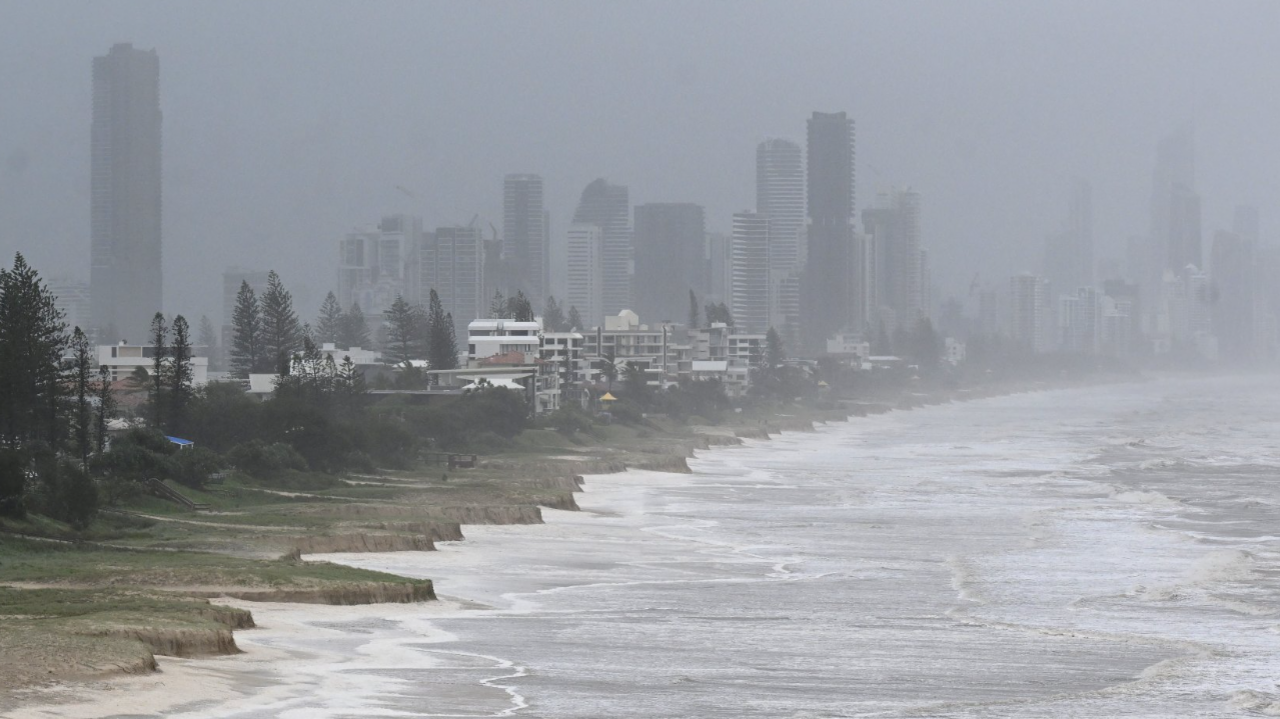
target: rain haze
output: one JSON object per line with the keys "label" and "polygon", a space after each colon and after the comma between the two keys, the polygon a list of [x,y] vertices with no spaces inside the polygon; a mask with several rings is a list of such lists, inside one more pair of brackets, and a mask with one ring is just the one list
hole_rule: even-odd
{"label": "rain haze", "polygon": [[0,717],[7,719],[359,719],[388,716],[601,719],[890,717],[1118,719],[1280,716],[1280,79],[1280,1],[672,1],[0,0]]}
{"label": "rain haze", "polygon": [[90,61],[119,41],[158,51],[164,119],[164,258],[166,311],[197,312],[218,302],[222,267],[278,267],[310,314],[332,283],[338,238],[393,211],[421,215],[429,227],[501,220],[503,174],[534,171],[544,176],[553,238],[567,225],[582,187],[597,176],[630,186],[633,203],[685,201],[706,206],[708,230],[728,232],[732,213],[753,207],[754,145],[768,136],[802,139],[811,111],[847,111],[856,123],[857,207],[868,206],[882,188],[911,187],[923,195],[922,232],[940,297],[964,294],[975,272],[993,279],[1040,267],[1045,235],[1061,229],[1072,179],[1092,182],[1097,257],[1123,257],[1127,237],[1148,233],[1152,170],[1159,138],[1193,126],[1205,229],[1229,228],[1235,204],[1269,205],[1279,198],[1276,82],[1280,59],[1274,41],[1280,6],[1270,2],[1186,3],[965,2],[851,3],[718,2],[358,3],[310,2],[5,2],[0,34],[0,158],[0,250],[23,250],[45,274],[88,278]]}

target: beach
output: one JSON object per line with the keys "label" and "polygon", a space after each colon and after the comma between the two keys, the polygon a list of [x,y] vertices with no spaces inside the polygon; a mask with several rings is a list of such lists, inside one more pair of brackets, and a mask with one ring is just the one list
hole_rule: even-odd
{"label": "beach", "polygon": [[336,607],[227,601],[251,610],[259,628],[235,633],[240,655],[198,660],[161,659],[161,673],[37,695],[13,717],[334,717],[395,716],[659,717],[1012,716],[1105,717],[1280,715],[1280,554],[1274,530],[1280,513],[1280,383],[1268,378],[1162,378],[1146,383],[1019,394],[897,412],[697,453],[688,475],[645,471],[586,476],[577,511],[544,510],[542,525],[465,526],[466,541],[438,543],[438,551],[321,555],[310,557],[433,580],[440,602]]}

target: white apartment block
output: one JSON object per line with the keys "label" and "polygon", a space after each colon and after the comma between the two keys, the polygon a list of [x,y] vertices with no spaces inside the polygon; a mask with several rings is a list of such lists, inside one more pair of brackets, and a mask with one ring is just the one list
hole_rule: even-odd
{"label": "white apartment block", "polygon": [[768,330],[773,307],[769,266],[770,218],[758,213],[740,212],[733,215],[731,258],[731,310],[736,324],[748,330],[762,332]]}
{"label": "white apartment block", "polygon": [[[110,372],[111,382],[127,379],[139,366],[150,372],[154,364],[155,350],[154,345],[133,345],[120,343],[113,345],[100,345],[96,346],[97,366],[106,366]],[[192,385],[198,387],[208,383],[208,357],[192,357]]]}
{"label": "white apartment block", "polygon": [[578,223],[569,226],[567,231],[566,250],[567,274],[564,307],[575,307],[586,326],[594,326],[602,321],[603,313],[603,289],[602,234],[598,225]]}
{"label": "white apartment block", "polygon": [[467,360],[472,362],[491,357],[519,353],[525,358],[525,362],[531,364],[539,358],[542,346],[542,325],[539,321],[523,322],[507,319],[479,319],[469,322],[467,334]]}
{"label": "white apartment block", "polygon": [[1047,279],[1029,274],[1023,274],[1011,278],[1010,333],[1013,340],[1025,349],[1035,353],[1052,352],[1054,340],[1051,324],[1051,309],[1048,298],[1049,288]]}

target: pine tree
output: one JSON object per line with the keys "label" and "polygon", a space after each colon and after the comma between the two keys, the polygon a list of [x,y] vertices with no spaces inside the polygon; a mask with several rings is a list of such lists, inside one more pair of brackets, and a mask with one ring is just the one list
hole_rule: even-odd
{"label": "pine tree", "polygon": [[564,314],[554,296],[549,295],[546,301],[543,316],[543,321],[544,327],[547,331],[556,332],[563,332],[567,330]]}
{"label": "pine tree", "polygon": [[458,356],[459,352],[457,342],[454,318],[451,313],[446,313],[443,327],[442,338],[444,345],[440,351],[442,362],[441,369],[455,369],[459,368]]}
{"label": "pine tree", "polygon": [[175,433],[185,432],[187,415],[192,396],[193,377],[192,354],[188,323],[182,315],[177,315],[173,322],[173,338],[169,350],[168,377],[169,409],[168,420],[170,432]]}
{"label": "pine tree", "polygon": [[388,342],[387,355],[396,364],[403,364],[420,356],[419,329],[421,322],[415,307],[411,306],[402,296],[397,295],[391,306],[383,313],[388,329]]}
{"label": "pine tree", "polygon": [[369,329],[364,315],[358,303],[354,303],[342,317],[337,345],[345,349],[360,348],[368,348],[372,345]]}
{"label": "pine tree", "polygon": [[335,385],[339,408],[345,413],[352,413],[358,411],[362,408],[368,390],[363,375],[358,369],[348,354],[337,368]]}
{"label": "pine tree", "polygon": [[87,466],[89,456],[92,450],[93,428],[93,419],[91,397],[93,393],[93,379],[94,373],[92,352],[88,338],[78,326],[73,331],[70,348],[72,353],[71,382],[74,403],[73,407],[74,415],[72,421],[74,443],[83,467]]}
{"label": "pine tree", "polygon": [[169,329],[163,313],[157,312],[153,317],[151,324],[150,337],[150,342],[153,348],[152,367],[150,374],[149,405],[151,410],[153,426],[157,428],[163,427],[164,411],[163,412],[164,396],[167,388],[165,383],[167,373],[165,360],[168,353],[168,337]]}
{"label": "pine tree", "polygon": [[247,379],[250,373],[261,373],[263,364],[262,327],[260,308],[254,292],[247,282],[242,282],[233,313],[233,334],[230,359],[233,375],[241,379]]}
{"label": "pine tree", "polygon": [[281,397],[288,396],[300,399],[310,406],[321,409],[326,409],[330,407],[337,381],[338,370],[331,356],[323,353],[309,337],[303,337],[301,351],[293,354],[291,358],[291,372],[278,378],[276,386],[276,395]]}
{"label": "pine tree", "polygon": [[291,294],[284,288],[276,271],[269,271],[268,276],[268,285],[261,300],[262,333],[263,337],[262,345],[265,359],[277,373],[283,375],[288,373],[292,355],[302,348],[302,331],[298,317],[292,306]]}
{"label": "pine tree", "polygon": [[704,308],[704,314],[706,327],[709,328],[717,321],[716,318],[718,313],[716,305],[713,303],[707,303]]}
{"label": "pine tree", "polygon": [[569,327],[569,331],[581,331],[585,329],[582,319],[576,307],[576,306],[571,305],[569,311],[567,321]]}
{"label": "pine tree", "polygon": [[202,315],[200,320],[198,340],[197,344],[203,347],[210,364],[211,369],[216,368],[221,369],[220,348],[216,328],[206,315]]}
{"label": "pine tree", "polygon": [[873,354],[883,356],[893,354],[893,349],[892,342],[883,318],[881,318],[878,323],[877,331],[874,344],[872,350]]}
{"label": "pine tree", "polygon": [[504,319],[508,317],[508,304],[500,290],[495,290],[495,294],[491,300],[489,308],[489,314],[491,319]]}
{"label": "pine tree", "polygon": [[735,328],[735,323],[731,311],[725,303],[721,302],[717,307],[718,313],[724,323],[730,328]]}
{"label": "pine tree", "polygon": [[429,337],[429,367],[434,370],[456,369],[458,365],[456,338],[451,315],[445,313],[436,289],[430,289],[427,314],[427,322]]}
{"label": "pine tree", "polygon": [[700,327],[699,305],[696,295],[692,289],[689,292],[690,309],[689,307],[689,329],[696,329]]}
{"label": "pine tree", "polygon": [[62,374],[58,363],[70,341],[54,298],[38,275],[19,252],[11,269],[0,268],[0,435],[11,446],[28,439],[40,439],[56,445],[60,434],[60,397],[63,392]]}
{"label": "pine tree", "polygon": [[108,435],[108,423],[115,415],[117,405],[112,388],[110,369],[105,365],[100,365],[96,385],[97,406],[95,421],[95,436],[96,452],[100,454],[106,450]]}
{"label": "pine tree", "polygon": [[515,297],[508,301],[508,313],[511,318],[519,322],[529,322],[533,321],[535,316],[531,303],[522,291],[518,291]]}
{"label": "pine tree", "polygon": [[766,368],[772,370],[780,367],[784,364],[785,358],[785,349],[780,336],[774,328],[770,327],[766,334],[766,343],[763,361]]}
{"label": "pine tree", "polygon": [[326,343],[337,343],[342,331],[343,312],[333,292],[331,290],[323,301],[315,327],[314,336],[314,341],[322,345]]}

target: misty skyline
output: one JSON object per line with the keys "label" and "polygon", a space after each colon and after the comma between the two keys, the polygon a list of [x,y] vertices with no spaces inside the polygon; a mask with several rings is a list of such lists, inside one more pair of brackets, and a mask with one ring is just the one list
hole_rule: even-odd
{"label": "misty skyline", "polygon": [[1270,3],[1090,6],[1064,3],[872,4],[700,3],[597,4],[235,3],[176,5],[156,2],[0,4],[7,21],[0,29],[0,97],[0,251],[23,251],[45,275],[88,279],[90,62],[119,41],[159,53],[164,124],[165,312],[217,314],[223,267],[277,268],[298,293],[303,314],[310,317],[334,281],[337,241],[356,226],[374,226],[385,213],[421,214],[426,226],[465,224],[475,214],[501,225],[504,175],[542,174],[553,237],[564,235],[582,188],[598,176],[629,188],[631,203],[690,202],[705,206],[708,231],[728,232],[734,212],[752,207],[756,144],[770,136],[802,142],[811,112],[847,112],[857,125],[858,211],[884,189],[911,187],[925,197],[922,232],[941,297],[964,293],[974,272],[991,282],[1040,265],[1046,236],[1061,230],[1062,212],[1075,177],[1091,182],[1097,258],[1123,257],[1128,236],[1147,233],[1157,142],[1182,126],[1193,125],[1205,236],[1230,227],[1236,204],[1259,205],[1265,244],[1280,183],[1270,171],[1280,148],[1272,129],[1276,51],[1268,47],[1280,8]]}

